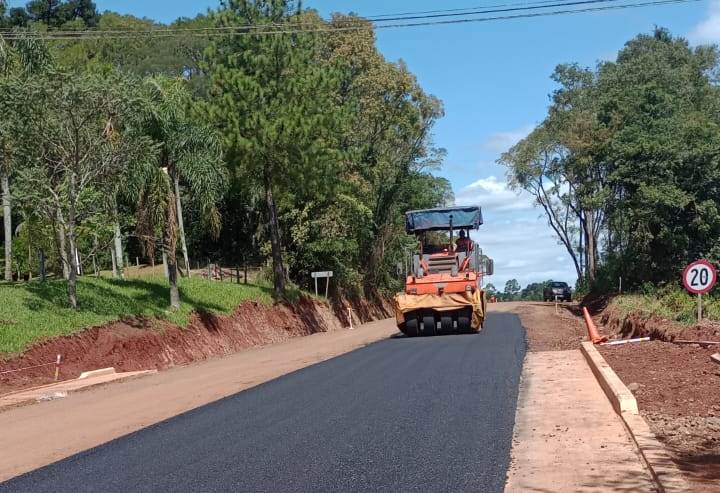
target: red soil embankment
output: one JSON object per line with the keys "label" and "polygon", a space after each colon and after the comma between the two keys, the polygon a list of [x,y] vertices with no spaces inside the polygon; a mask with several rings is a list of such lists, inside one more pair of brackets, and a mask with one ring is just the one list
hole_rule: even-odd
{"label": "red soil embankment", "polygon": [[720,341],[720,323],[706,320],[690,326],[683,326],[678,323],[655,316],[637,312],[633,312],[625,314],[613,307],[607,307],[601,314],[600,321],[605,328],[607,333],[617,335],[624,338],[647,337],[663,341],[683,340],[702,341]]}
{"label": "red soil embankment", "polygon": [[[33,366],[54,361],[58,353],[62,356],[60,380],[78,377],[81,372],[106,367],[115,367],[119,372],[150,369],[163,369],[233,353],[247,348],[285,341],[291,338],[339,329],[347,325],[347,315],[343,318],[338,317],[343,311],[309,299],[304,299],[293,305],[279,303],[272,306],[251,302],[242,303],[231,316],[222,316],[205,313],[194,313],[188,328],[182,328],[163,320],[143,318],[115,322],[85,330],[70,336],[56,338],[38,343],[19,355],[0,362],[0,371]],[[54,374],[54,365],[0,376],[0,394],[23,388],[50,383]],[[368,305],[362,305],[355,321],[364,321],[382,315],[382,306],[374,310]]]}

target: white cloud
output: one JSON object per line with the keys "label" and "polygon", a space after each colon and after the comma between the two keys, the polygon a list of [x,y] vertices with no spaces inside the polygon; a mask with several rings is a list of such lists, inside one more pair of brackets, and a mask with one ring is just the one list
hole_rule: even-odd
{"label": "white cloud", "polygon": [[522,128],[510,131],[497,132],[489,137],[483,144],[483,148],[488,151],[499,154],[506,152],[513,146],[532,132],[534,125],[527,125]]}
{"label": "white cloud", "polygon": [[529,195],[511,190],[505,180],[501,180],[494,176],[489,177],[478,180],[462,189],[457,193],[455,198],[458,205],[480,205],[486,213],[491,212],[499,213],[515,211],[529,210],[533,209],[533,200]]}
{"label": "white cloud", "polygon": [[707,18],[692,29],[688,36],[689,40],[694,44],[710,44],[720,42],[720,0],[713,0],[710,4]]}
{"label": "white cloud", "polygon": [[508,222],[504,221],[500,222],[486,221],[479,231],[472,233],[473,238],[479,243],[484,253],[495,260],[495,274],[486,280],[502,290],[507,280],[517,279],[522,287],[534,282],[542,282],[550,279],[569,282],[572,286],[577,278],[571,258],[565,252],[564,247],[559,245],[547,223],[534,212],[527,212],[520,217]]}

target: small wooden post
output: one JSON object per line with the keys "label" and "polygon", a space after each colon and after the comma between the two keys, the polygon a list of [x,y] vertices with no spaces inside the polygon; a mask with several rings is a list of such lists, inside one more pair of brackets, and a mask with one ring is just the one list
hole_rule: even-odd
{"label": "small wooden post", "polygon": [[59,353],[56,358],[55,372],[54,379],[57,382],[59,379],[59,373],[62,356]]}
{"label": "small wooden post", "polygon": [[239,284],[240,284],[240,267],[236,265],[236,283]]}
{"label": "small wooden post", "polygon": [[329,286],[330,276],[326,277],[326,292],[325,294],[326,298],[329,298]]}
{"label": "small wooden post", "polygon": [[315,293],[317,297],[318,295],[318,284],[317,277],[314,278],[315,288]]}
{"label": "small wooden post", "polygon": [[248,270],[247,261],[248,260],[244,259],[244,284],[247,284],[248,282]]}
{"label": "small wooden post", "polygon": [[697,314],[698,322],[701,322],[703,317],[702,310],[702,295],[700,294],[698,294],[698,303]]}
{"label": "small wooden post", "polygon": [[140,265],[139,261],[139,257],[136,256],[136,266],[139,270]]}

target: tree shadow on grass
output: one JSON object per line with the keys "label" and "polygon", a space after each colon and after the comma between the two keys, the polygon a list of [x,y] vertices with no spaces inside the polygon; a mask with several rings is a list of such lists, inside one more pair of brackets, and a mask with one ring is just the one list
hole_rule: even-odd
{"label": "tree shadow on grass", "polygon": [[[78,295],[81,311],[105,317],[151,316],[166,317],[169,309],[169,286],[160,283],[140,279],[116,280],[95,279],[78,284]],[[29,309],[35,311],[47,311],[56,312],[68,309],[66,284],[62,281],[52,281],[43,283],[28,283],[22,287],[29,295],[24,305]],[[181,285],[180,290],[182,303],[190,306],[191,311],[204,312],[224,312],[227,308],[207,300],[199,300],[191,297]]]}

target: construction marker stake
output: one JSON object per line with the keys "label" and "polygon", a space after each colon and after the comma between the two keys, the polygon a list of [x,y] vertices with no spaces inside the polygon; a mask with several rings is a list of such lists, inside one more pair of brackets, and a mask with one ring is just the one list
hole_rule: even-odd
{"label": "construction marker stake", "polygon": [[56,382],[59,380],[59,374],[60,366],[62,358],[60,354],[58,354],[56,360],[55,372],[54,379]]}
{"label": "construction marker stake", "polygon": [[348,308],[348,310],[350,330],[354,330],[352,319],[352,309],[350,308]]}

